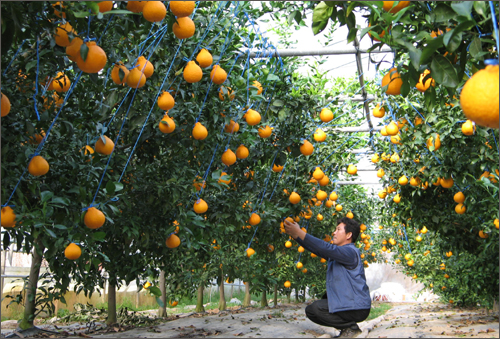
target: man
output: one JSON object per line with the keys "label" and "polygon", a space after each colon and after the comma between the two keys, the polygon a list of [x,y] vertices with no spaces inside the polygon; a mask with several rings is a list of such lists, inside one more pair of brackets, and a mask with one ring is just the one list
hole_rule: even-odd
{"label": "man", "polygon": [[285,232],[295,239],[299,245],[321,257],[328,260],[328,264],[326,280],[326,296],[306,307],[306,316],[312,321],[320,325],[332,327],[341,330],[339,337],[354,337],[361,333],[357,323],[363,321],[368,317],[371,307],[371,300],[359,251],[354,244],[360,232],[360,225],[357,221],[344,217],[337,221],[337,227],[335,231],[332,245],[301,230],[298,224],[289,219],[284,221]]}

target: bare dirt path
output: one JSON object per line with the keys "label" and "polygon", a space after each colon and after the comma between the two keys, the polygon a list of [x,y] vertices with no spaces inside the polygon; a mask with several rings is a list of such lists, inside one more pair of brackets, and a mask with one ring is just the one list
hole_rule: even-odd
{"label": "bare dirt path", "polygon": [[[329,338],[338,334],[337,330],[315,324],[305,317],[304,310],[308,303],[282,305],[276,308],[253,308],[239,309],[213,314],[209,313],[201,314],[197,313],[175,316],[154,326],[140,327],[125,331],[115,328],[108,328],[106,334],[101,331],[92,333],[86,332],[84,324],[72,324],[68,326],[59,327],[59,331],[66,331],[65,337],[74,338],[88,337],[99,338],[221,338],[239,337],[248,338],[313,338],[320,337]],[[487,315],[483,310],[452,308],[448,305],[436,303],[396,303],[386,314],[370,321],[359,323],[360,327],[363,331],[359,337],[367,338],[450,338],[463,337],[486,338],[498,338],[499,334],[498,316],[491,313]],[[55,328],[43,325],[39,327],[52,330]],[[2,335],[8,335],[7,330],[2,329]]]}

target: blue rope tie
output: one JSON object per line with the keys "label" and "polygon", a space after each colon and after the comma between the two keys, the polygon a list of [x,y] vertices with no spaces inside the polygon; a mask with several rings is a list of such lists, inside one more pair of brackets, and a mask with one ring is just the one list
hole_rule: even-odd
{"label": "blue rope tie", "polygon": [[23,39],[22,43],[21,44],[11,60],[2,74],[5,76],[5,75],[7,71],[10,67],[13,62],[16,58],[22,47],[26,40],[27,39]]}

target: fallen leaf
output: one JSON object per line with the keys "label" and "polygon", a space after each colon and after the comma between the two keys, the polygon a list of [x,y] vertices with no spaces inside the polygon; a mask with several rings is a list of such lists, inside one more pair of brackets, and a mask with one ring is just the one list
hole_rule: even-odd
{"label": "fallen leaf", "polygon": [[239,334],[233,334],[233,336],[242,336],[245,334],[241,333],[237,333]]}
{"label": "fallen leaf", "polygon": [[488,327],[487,332],[495,332],[495,330],[491,328],[489,328]]}

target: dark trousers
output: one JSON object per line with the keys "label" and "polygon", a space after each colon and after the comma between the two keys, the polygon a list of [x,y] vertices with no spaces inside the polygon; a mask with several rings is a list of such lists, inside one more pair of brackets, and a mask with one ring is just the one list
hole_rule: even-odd
{"label": "dark trousers", "polygon": [[328,301],[325,294],[322,299],[316,301],[310,305],[307,306],[305,310],[307,318],[316,323],[322,326],[334,327],[339,330],[356,326],[358,322],[364,321],[368,316],[370,312],[370,309],[343,311],[329,314]]}

